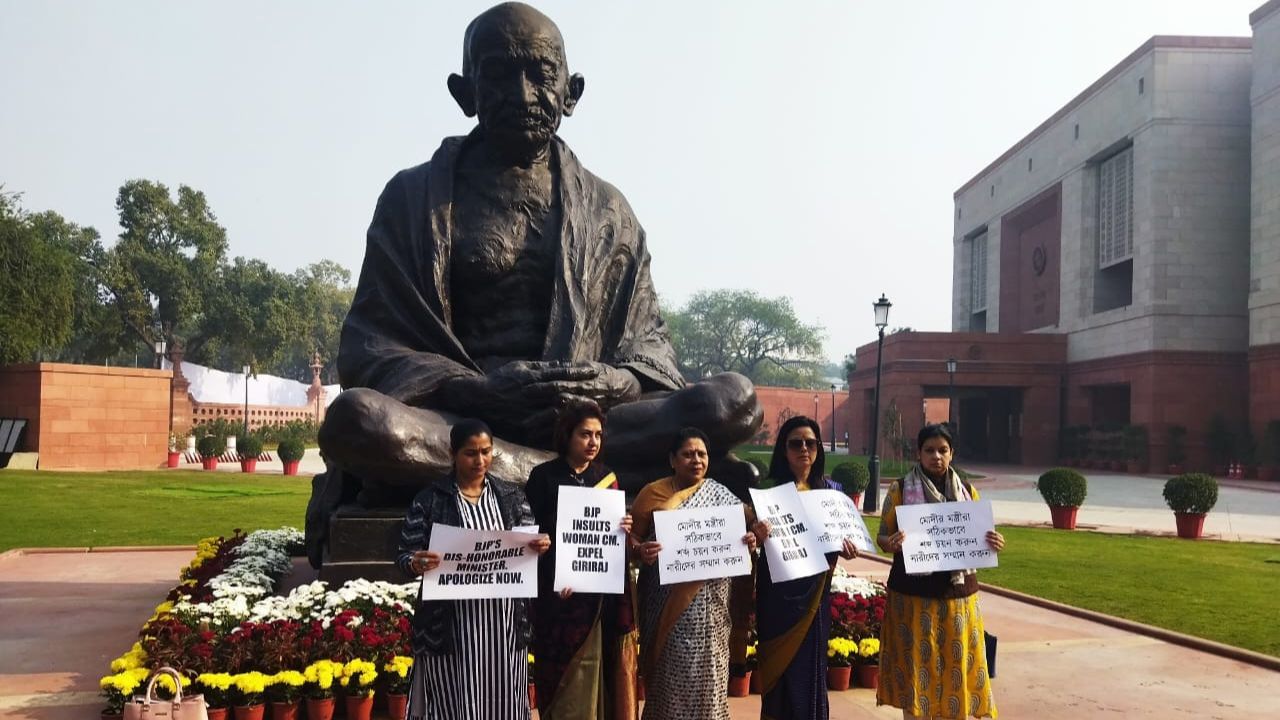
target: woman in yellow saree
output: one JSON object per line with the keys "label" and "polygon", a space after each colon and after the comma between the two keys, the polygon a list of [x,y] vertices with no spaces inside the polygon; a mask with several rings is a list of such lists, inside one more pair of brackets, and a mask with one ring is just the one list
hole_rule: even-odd
{"label": "woman in yellow saree", "polygon": [[[674,475],[646,485],[632,506],[633,525],[632,537],[642,541],[637,547],[642,564],[639,584],[641,644],[641,672],[646,687],[645,720],[728,720],[727,686],[729,663],[729,640],[732,624],[730,609],[731,587],[745,588],[749,603],[750,575],[735,583],[728,578],[661,585],[656,561],[662,545],[655,540],[653,518],[654,511],[743,504],[729,489],[706,476],[708,461],[708,437],[697,428],[685,428],[678,433],[669,456]],[[741,540],[754,551],[757,537],[748,531]],[[735,600],[744,593],[737,591]]]}

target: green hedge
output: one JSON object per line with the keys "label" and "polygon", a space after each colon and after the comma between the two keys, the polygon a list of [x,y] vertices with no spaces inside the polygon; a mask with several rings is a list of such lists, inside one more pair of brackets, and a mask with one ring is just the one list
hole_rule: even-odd
{"label": "green hedge", "polygon": [[1218,498],[1218,483],[1212,476],[1198,473],[1189,473],[1170,478],[1166,483],[1163,490],[1163,497],[1170,508],[1175,512],[1190,513],[1207,513],[1215,506]]}

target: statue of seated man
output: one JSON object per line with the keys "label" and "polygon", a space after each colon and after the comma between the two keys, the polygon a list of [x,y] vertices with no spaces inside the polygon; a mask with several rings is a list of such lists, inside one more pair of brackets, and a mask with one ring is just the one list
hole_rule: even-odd
{"label": "statue of seated man", "polygon": [[610,412],[604,459],[631,485],[664,474],[668,439],[682,426],[695,425],[707,432],[720,455],[755,434],[763,417],[750,381],[730,372],[686,385],[679,372],[651,280],[644,232],[621,192],[587,171],[556,133],[562,117],[571,114],[584,91],[584,77],[569,73],[561,33],[550,19],[527,5],[506,2],[479,15],[465,32],[462,74],[449,76],[448,89],[465,114],[479,119],[469,136],[446,138],[429,162],[396,174],[384,188],[368,231],[366,254],[353,304],[343,328],[337,364],[344,391],[329,408],[319,439],[330,470],[317,479],[308,513],[308,535],[323,534],[323,521],[337,505],[355,500],[366,506],[405,505],[425,481],[449,472],[449,426],[462,416],[484,419],[496,432],[493,474],[523,483],[533,465],[547,460],[556,409],[567,397],[589,397]]}

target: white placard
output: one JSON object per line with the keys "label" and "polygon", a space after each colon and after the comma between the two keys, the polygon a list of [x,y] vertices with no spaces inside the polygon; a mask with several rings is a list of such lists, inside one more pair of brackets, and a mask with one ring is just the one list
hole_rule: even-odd
{"label": "white placard", "polygon": [[818,540],[823,552],[840,552],[843,548],[843,539],[848,537],[860,551],[875,553],[876,549],[864,520],[853,500],[842,492],[834,489],[817,489],[799,494],[805,509],[818,534]]}
{"label": "white placard", "polygon": [[743,541],[746,531],[745,515],[741,504],[653,512],[656,539],[662,546],[658,559],[660,584],[667,584],[737,576],[749,574],[751,566],[748,547]]}
{"label": "white placard", "polygon": [[758,519],[771,525],[770,534],[764,544],[770,576],[775,583],[807,577],[826,572],[829,568],[814,525],[810,520],[799,492],[793,483],[785,483],[772,488],[763,490],[751,488],[750,492]]}
{"label": "white placard", "polygon": [[441,554],[441,564],[423,575],[420,597],[424,600],[436,600],[537,597],[537,552],[528,547],[531,533],[511,531],[482,531],[437,524],[431,530],[430,550]]}
{"label": "white placard", "polygon": [[560,486],[557,503],[557,524],[553,541],[556,551],[553,590],[559,591],[566,587],[578,592],[621,594],[624,590],[626,575],[626,535],[619,527],[626,510],[624,492],[620,490],[567,486]]}
{"label": "white placard", "polygon": [[987,532],[995,528],[990,500],[964,502],[928,503],[896,506],[897,527],[904,532],[903,555],[906,572],[913,574],[940,571],[971,569],[997,566],[997,554],[991,550],[985,537]]}

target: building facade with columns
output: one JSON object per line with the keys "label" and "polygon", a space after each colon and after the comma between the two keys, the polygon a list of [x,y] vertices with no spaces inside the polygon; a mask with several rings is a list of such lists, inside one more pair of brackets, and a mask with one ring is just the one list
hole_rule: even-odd
{"label": "building facade with columns", "polygon": [[[881,407],[894,398],[912,432],[924,421],[915,399],[940,394],[948,356],[957,359],[955,416],[962,448],[979,459],[1045,465],[1059,458],[1063,428],[1141,426],[1146,432],[1144,455],[1155,469],[1166,465],[1168,429],[1176,425],[1187,429],[1188,464],[1207,468],[1206,430],[1212,416],[1221,416],[1239,440],[1248,426],[1256,439],[1268,421],[1280,418],[1280,0],[1272,0],[1250,15],[1253,37],[1153,37],[960,187],[954,194],[952,333],[906,333],[886,339]],[[876,358],[875,344],[859,349],[858,371],[851,379],[853,413],[865,445]]]}

